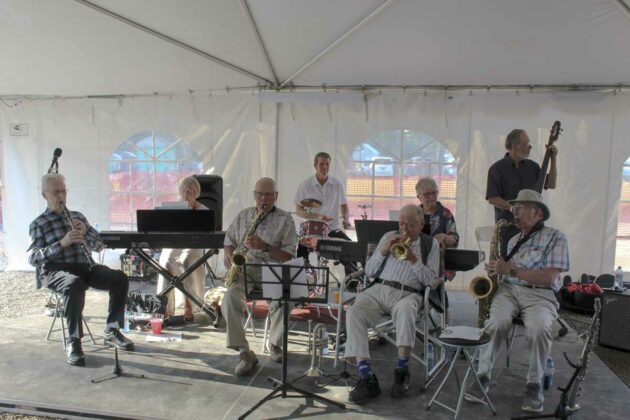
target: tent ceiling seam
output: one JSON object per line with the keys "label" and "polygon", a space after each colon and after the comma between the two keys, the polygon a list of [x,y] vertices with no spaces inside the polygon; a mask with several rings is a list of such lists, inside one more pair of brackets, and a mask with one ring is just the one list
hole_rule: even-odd
{"label": "tent ceiling seam", "polygon": [[252,32],[257,43],[262,52],[263,57],[266,65],[273,78],[274,85],[277,86],[279,82],[276,72],[274,68],[269,54],[263,41],[259,30],[253,17],[251,10],[248,5],[247,0],[240,0],[240,5],[243,12]]}
{"label": "tent ceiling seam", "polygon": [[[455,91],[472,90],[485,91],[518,90],[522,92],[546,92],[550,91],[565,92],[604,92],[619,93],[623,91],[630,91],[630,84],[537,84],[515,85],[325,85],[326,93],[337,93],[345,91],[359,91],[371,94],[378,93],[383,90],[398,91],[409,93],[420,93],[424,91]],[[126,98],[165,97],[182,96],[191,96],[226,95],[234,93],[251,94],[261,92],[278,92],[276,88],[263,88],[257,85],[223,89],[191,90],[176,92],[98,95],[35,95],[13,94],[0,94],[0,101],[10,107],[6,101],[37,100],[96,99],[113,100],[119,100]],[[279,91],[304,92],[324,92],[322,86],[298,85],[281,89]]]}
{"label": "tent ceiling seam", "polygon": [[93,3],[87,0],[73,0],[74,2],[90,8],[96,11],[153,36],[177,46],[186,50],[223,66],[231,70],[253,79],[257,80],[265,84],[274,85],[271,81],[250,71],[208,53],[190,45],[164,34],[109,10]]}
{"label": "tent ceiling seam", "polygon": [[630,17],[630,6],[627,1],[628,0],[613,0],[613,2],[617,4],[617,5],[625,14],[629,19]]}
{"label": "tent ceiling seam", "polygon": [[352,34],[358,30],[390,6],[392,5],[395,0],[387,0],[374,10],[367,16],[360,21],[316,55],[292,74],[280,84],[280,87],[284,87],[296,77],[302,73],[317,61]]}

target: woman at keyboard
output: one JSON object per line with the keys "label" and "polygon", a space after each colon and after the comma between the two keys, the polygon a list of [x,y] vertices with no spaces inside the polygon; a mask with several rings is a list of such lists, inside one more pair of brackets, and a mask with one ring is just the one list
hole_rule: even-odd
{"label": "woman at keyboard", "polygon": [[[201,257],[203,253],[203,249],[163,249],[160,259],[160,264],[168,269],[170,273],[176,276],[180,275],[191,265]],[[176,308],[181,307],[182,303],[184,307],[184,321],[189,322],[194,321],[194,313],[202,309],[195,305],[185,296],[180,291],[173,289],[167,295],[168,300],[165,315],[167,318],[174,315]],[[200,195],[201,189],[199,182],[194,177],[190,176],[181,180],[179,187],[179,192],[181,200],[186,202],[189,210],[209,210],[196,200]],[[197,297],[201,301],[203,301],[204,290],[205,286],[205,267],[202,265],[192,273],[183,283],[185,290]],[[165,288],[168,283],[164,277],[160,275],[158,279],[157,293],[159,293]]]}

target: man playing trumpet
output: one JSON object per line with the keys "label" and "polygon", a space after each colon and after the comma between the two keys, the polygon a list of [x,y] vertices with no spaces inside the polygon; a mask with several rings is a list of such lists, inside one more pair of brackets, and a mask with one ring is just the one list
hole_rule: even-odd
{"label": "man playing trumpet", "polygon": [[509,201],[514,217],[514,222],[521,233],[511,238],[507,247],[507,260],[502,258],[489,262],[486,267],[490,273],[496,273],[502,277],[490,308],[490,315],[485,325],[485,331],[492,339],[480,354],[478,374],[481,383],[488,391],[491,371],[501,344],[505,341],[511,327],[513,317],[520,315],[525,325],[529,357],[526,392],[521,408],[523,411],[542,412],[544,399],[541,387],[545,364],[550,353],[553,338],[552,325],[557,316],[558,303],[553,292],[561,288],[560,272],[569,271],[569,257],[567,240],[564,234],[555,229],[544,226],[543,222],[550,218],[550,212],[538,192],[526,189],[520,191],[516,199]]}
{"label": "man playing trumpet", "polygon": [[359,371],[360,379],[349,395],[349,400],[357,404],[363,403],[381,394],[378,381],[371,368],[368,341],[368,328],[384,315],[390,315],[396,328],[396,344],[398,348],[398,360],[394,374],[394,383],[391,390],[391,397],[403,397],[409,393],[409,357],[415,341],[415,326],[418,315],[423,305],[422,292],[427,284],[433,288],[439,286],[439,246],[437,241],[430,236],[422,233],[424,215],[421,208],[411,204],[405,206],[400,210],[399,221],[399,234],[395,232],[387,232],[380,240],[376,250],[366,265],[366,274],[375,279],[370,287],[358,295],[356,301],[348,311],[346,321],[347,337],[345,353],[347,360],[352,363],[356,360]]}
{"label": "man playing trumpet", "polygon": [[90,251],[101,251],[105,247],[98,233],[88,222],[84,215],[78,212],[68,211],[70,222],[64,214],[67,192],[64,176],[52,173],[43,176],[41,185],[42,195],[47,200],[47,209],[30,224],[29,263],[38,269],[38,282],[62,296],[64,301],[63,309],[68,328],[68,338],[65,344],[67,362],[72,365],[85,366],[85,357],[81,347],[82,327],[82,314],[85,303],[85,292],[89,287],[110,291],[109,311],[105,328],[105,344],[128,350],[134,350],[134,344],[120,332],[124,322],[124,312],[129,284],[127,276],[121,270],[114,270],[102,265],[92,265]]}
{"label": "man playing trumpet", "polygon": [[[227,230],[224,243],[224,263],[229,272],[232,268],[235,251],[245,254],[247,263],[281,263],[289,260],[294,256],[297,243],[297,236],[293,219],[289,213],[274,206],[278,195],[275,181],[270,178],[260,178],[254,188],[255,207],[246,208],[239,213]],[[222,312],[227,324],[227,347],[240,352],[240,360],[235,370],[236,375],[245,375],[252,372],[259,360],[251,349],[245,336],[243,310],[243,304],[245,297],[245,282],[242,271],[234,277],[232,285],[225,284],[228,288],[223,299]],[[270,357],[277,362],[282,362],[282,315],[278,302],[274,301],[269,303],[270,323]],[[261,284],[261,270],[248,269],[248,282]]]}

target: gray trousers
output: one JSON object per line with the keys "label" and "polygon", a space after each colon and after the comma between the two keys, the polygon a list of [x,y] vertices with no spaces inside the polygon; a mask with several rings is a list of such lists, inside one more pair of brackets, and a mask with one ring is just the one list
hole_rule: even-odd
{"label": "gray trousers", "polygon": [[[249,346],[245,333],[244,321],[245,283],[242,273],[225,293],[222,304],[222,313],[226,321],[227,327],[227,347],[234,350],[239,350],[239,348]],[[269,344],[281,347],[282,343],[283,321],[282,313],[279,302],[275,301],[271,301],[268,306],[270,321]],[[248,272],[248,278],[253,277],[255,282],[261,282],[261,276],[260,272],[256,273],[252,270]]]}
{"label": "gray trousers", "polygon": [[396,347],[406,346],[413,347],[416,338],[415,329],[416,320],[423,305],[422,295],[415,293],[399,290],[381,284],[377,284],[358,294],[355,302],[349,309],[346,315],[346,322],[347,338],[345,350],[345,357],[355,357],[363,359],[370,359],[368,340],[368,328],[377,322],[385,315],[391,315],[393,323],[396,329]]}
{"label": "gray trousers", "polygon": [[492,301],[489,318],[485,324],[485,331],[492,339],[480,354],[478,373],[490,376],[491,371],[501,344],[505,342],[512,326],[512,318],[520,314],[525,326],[529,358],[529,369],[527,375],[527,383],[540,383],[542,378],[546,361],[549,356],[553,339],[552,327],[557,315],[558,303],[552,290],[537,288],[536,289],[504,283],[500,285]]}

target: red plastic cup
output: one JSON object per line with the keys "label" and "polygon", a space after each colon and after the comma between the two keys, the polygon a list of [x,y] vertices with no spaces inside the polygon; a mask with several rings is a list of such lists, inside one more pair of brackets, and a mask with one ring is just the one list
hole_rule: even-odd
{"label": "red plastic cup", "polygon": [[162,330],[163,322],[163,320],[159,318],[152,318],[150,322],[151,324],[152,333],[155,334],[161,334]]}

